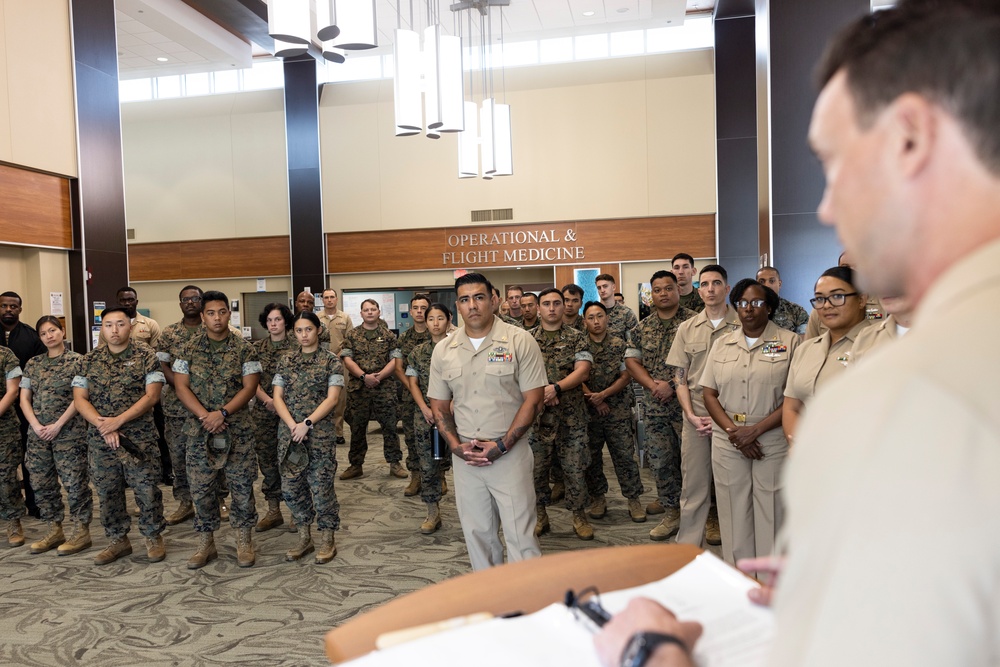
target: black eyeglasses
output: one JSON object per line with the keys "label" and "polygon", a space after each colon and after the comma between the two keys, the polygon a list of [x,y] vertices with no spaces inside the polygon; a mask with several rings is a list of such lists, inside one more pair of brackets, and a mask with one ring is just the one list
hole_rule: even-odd
{"label": "black eyeglasses", "polygon": [[766,300],[762,299],[757,299],[749,300],[744,299],[737,301],[734,305],[738,308],[745,309],[751,305],[756,308],[763,308],[766,304]]}
{"label": "black eyeglasses", "polygon": [[197,296],[195,297],[181,297],[180,300],[181,303],[200,303],[203,297]]}
{"label": "black eyeglasses", "polygon": [[810,299],[810,302],[814,308],[819,308],[823,307],[828,303],[833,307],[840,307],[846,302],[846,298],[850,296],[855,296],[859,294],[856,292],[852,293],[838,293],[832,294],[828,297],[820,296]]}

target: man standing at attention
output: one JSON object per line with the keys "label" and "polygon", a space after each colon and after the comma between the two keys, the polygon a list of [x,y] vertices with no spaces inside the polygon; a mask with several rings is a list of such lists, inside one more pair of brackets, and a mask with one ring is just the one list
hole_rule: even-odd
{"label": "man standing at attention", "polygon": [[[894,7],[856,19],[836,37],[819,67],[821,87],[808,136],[826,174],[826,188],[817,213],[824,223],[833,225],[871,293],[903,296],[918,308],[910,333],[829,385],[809,404],[786,469],[788,558],[775,590],[775,635],[768,664],[776,667],[994,665],[1000,655],[1000,597],[996,596],[1000,540],[989,519],[1000,513],[1000,439],[995,424],[1000,402],[995,386],[1000,363],[995,337],[1000,313],[983,305],[1000,301],[1000,106],[995,101],[1000,82],[1000,8],[994,0],[903,0]],[[629,637],[639,630],[681,635],[684,648],[691,648],[698,630],[647,602],[629,614],[618,614],[596,640],[605,664],[616,664]],[[687,655],[668,646],[649,665],[690,665]],[[743,564],[748,571],[769,568],[762,559]],[[977,324],[956,338],[956,322]]]}
{"label": "man standing at attention", "polygon": [[396,371],[396,360],[400,355],[396,335],[380,324],[380,308],[374,299],[367,299],[361,303],[362,326],[353,329],[347,334],[341,354],[344,369],[349,377],[346,417],[351,429],[351,437],[348,459],[350,466],[339,476],[343,481],[363,476],[363,466],[368,449],[367,432],[369,422],[375,419],[381,426],[384,458],[389,465],[390,475],[400,478],[408,477],[400,462],[402,458],[397,429],[398,419],[396,385],[393,379]]}
{"label": "man standing at attention", "polygon": [[161,471],[152,408],[159,400],[164,378],[154,351],[146,345],[138,345],[130,341],[131,318],[124,308],[111,308],[101,312],[102,328],[107,344],[89,352],[81,363],[80,374],[73,379],[74,403],[78,412],[89,423],[88,442],[91,479],[98,493],[101,519],[109,544],[95,558],[95,565],[105,565],[133,552],[128,536],[131,522],[125,506],[125,484],[132,488],[140,511],[139,528],[145,539],[149,562],[160,562],[166,557],[161,534],[166,525],[163,516],[162,494],[158,486]]}
{"label": "man standing at attention", "polygon": [[528,330],[532,329],[538,326],[539,322],[539,309],[538,296],[531,292],[527,292],[522,295],[520,299],[521,312],[522,314],[519,324],[523,329]]}
{"label": "man standing at attention", "polygon": [[535,532],[535,495],[533,479],[533,454],[525,437],[541,407],[547,382],[542,354],[531,335],[494,317],[490,283],[482,274],[470,273],[456,279],[457,306],[465,325],[436,346],[432,356],[428,395],[437,426],[451,449],[458,511],[473,570],[479,570],[503,563],[503,548],[497,532],[502,526],[509,560],[516,561],[541,556]]}
{"label": "man standing at attention", "polygon": [[[430,340],[430,333],[426,325],[426,313],[431,304],[428,296],[417,294],[410,301],[410,316],[414,324],[399,337],[398,346],[401,356],[395,359],[395,376],[404,387],[408,385],[405,373],[405,366],[410,353],[420,344]],[[407,449],[406,468],[410,473],[410,481],[404,491],[404,496],[414,496],[421,492],[421,480],[419,453],[415,437],[414,422],[414,412],[418,408],[409,390],[403,390],[399,413],[403,425],[404,439]]]}
{"label": "man standing at attention", "polygon": [[647,442],[658,498],[646,508],[648,514],[666,513],[663,520],[650,531],[650,538],[657,541],[666,540],[678,530],[680,516],[681,472],[680,440],[683,423],[683,416],[673,388],[673,371],[667,364],[667,357],[678,327],[697,313],[680,306],[677,281],[672,273],[660,270],[653,274],[650,281],[653,312],[628,334],[625,363],[630,374],[644,389]]}
{"label": "man standing at attention", "polygon": [[587,333],[587,327],[580,312],[584,292],[582,288],[578,285],[570,283],[564,286],[561,291],[563,296],[565,309],[564,320],[564,325],[575,329],[583,333]]}
{"label": "man standing at attention", "polygon": [[506,298],[510,310],[509,315],[512,319],[519,320],[522,318],[520,300],[525,290],[519,285],[513,285],[506,288]]}
{"label": "man standing at attention", "polygon": [[[311,292],[305,291],[301,291],[296,297],[294,305],[294,315],[303,312],[311,312],[315,313],[315,297]],[[331,335],[324,322],[321,321],[321,329],[319,339],[321,343],[330,343]]]}
{"label": "man standing at attention", "polygon": [[776,268],[769,266],[764,266],[757,271],[756,278],[757,282],[770,288],[779,296],[779,306],[772,318],[775,324],[782,328],[804,335],[810,317],[803,307],[780,297],[780,289],[782,285],[780,274]]}
{"label": "man standing at attention", "polygon": [[[151,318],[146,317],[137,311],[138,301],[136,289],[126,286],[119,289],[116,296],[119,306],[124,309],[131,319],[131,339],[148,345],[156,350],[161,331],[159,324]],[[100,339],[100,344],[104,346],[107,342],[102,328]]]}
{"label": "man standing at attention", "polygon": [[633,311],[615,299],[616,283],[614,277],[609,274],[602,274],[596,277],[595,282],[601,302],[606,306],[608,319],[607,330],[609,334],[626,340],[627,333],[636,327],[640,323]]}
{"label": "man standing at attention", "polygon": [[262,368],[254,348],[229,328],[230,314],[228,297],[218,290],[203,293],[202,320],[205,328],[193,336],[175,358],[173,368],[177,397],[190,413],[184,428],[188,443],[186,457],[188,478],[196,512],[194,530],[200,534],[199,548],[187,562],[188,569],[199,569],[218,556],[213,534],[222,526],[217,493],[218,475],[224,470],[231,494],[230,522],[236,533],[238,567],[251,567],[256,561],[250,532],[258,521],[252,486],[257,477],[258,467],[254,448],[253,421],[246,407],[256,392]]}
{"label": "man standing at attention", "polygon": [[[344,311],[338,309],[338,291],[332,288],[327,288],[322,294],[324,310],[319,316],[321,323],[329,335],[330,350],[339,357],[346,334],[354,327],[352,320]],[[334,412],[334,419],[336,438],[336,444],[346,444],[343,432],[344,415],[347,399],[347,392],[342,390],[339,394],[339,400]]]}
{"label": "man standing at attention", "polygon": [[695,273],[694,259],[688,253],[677,253],[672,260],[672,273],[676,276],[681,307],[698,312],[705,306],[698,290],[693,287],[693,277]]}
{"label": "man standing at attention", "polygon": [[679,325],[666,361],[673,368],[677,400],[684,418],[681,434],[681,468],[682,488],[680,500],[680,519],[677,541],[701,547],[703,538],[710,545],[717,546],[722,544],[717,509],[711,504],[713,485],[711,449],[712,421],[704,404],[701,387],[698,382],[713,344],[720,337],[740,327],[740,321],[735,311],[728,303],[729,286],[727,270],[718,265],[707,265],[701,271],[699,288],[705,307],[700,313]]}

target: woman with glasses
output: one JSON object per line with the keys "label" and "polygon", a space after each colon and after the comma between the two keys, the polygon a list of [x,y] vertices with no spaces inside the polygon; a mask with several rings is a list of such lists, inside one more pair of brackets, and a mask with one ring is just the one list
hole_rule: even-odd
{"label": "woman with glasses", "polygon": [[781,524],[783,512],[779,495],[781,469],[788,451],[788,444],[781,429],[783,395],[792,357],[799,340],[798,334],[778,327],[772,320],[780,301],[776,292],[750,279],[743,279],[732,288],[730,299],[740,320],[741,328],[718,339],[711,347],[701,381],[705,406],[713,420],[712,459],[724,559],[732,565],[739,559],[767,555],[773,552],[776,533]]}
{"label": "woman with glasses", "polygon": [[300,347],[280,358],[273,380],[274,408],[280,420],[278,435],[278,459],[281,469],[281,483],[283,496],[298,527],[299,543],[286,552],[286,561],[298,560],[314,550],[310,532],[312,522],[315,517],[320,536],[315,558],[317,564],[327,563],[337,554],[333,535],[340,525],[339,504],[334,487],[337,464],[335,453],[335,426],[332,413],[344,388],[344,375],[341,360],[324,345],[320,345],[320,321],[314,313],[306,311],[297,314],[293,323],[294,333]]}
{"label": "woman with glasses", "polygon": [[827,330],[820,335],[804,342],[797,353],[789,374],[782,414],[782,425],[787,440],[793,445],[798,422],[805,405],[821,386],[844,371],[851,360],[852,348],[859,335],[870,323],[866,316],[866,306],[867,296],[856,289],[853,269],[846,266],[836,266],[825,271],[816,283],[814,289],[815,295],[810,302]]}
{"label": "woman with glasses", "polygon": [[450,465],[451,456],[442,436],[441,443],[444,459],[435,460],[432,453],[434,421],[426,393],[428,388],[431,358],[435,346],[448,335],[452,314],[444,304],[434,303],[427,309],[425,322],[432,339],[419,345],[410,352],[407,358],[406,378],[408,382],[407,387],[417,406],[413,415],[415,440],[418,452],[421,481],[421,498],[427,506],[428,514],[420,527],[421,534],[433,534],[441,525],[439,503],[441,496],[446,491],[445,471]]}

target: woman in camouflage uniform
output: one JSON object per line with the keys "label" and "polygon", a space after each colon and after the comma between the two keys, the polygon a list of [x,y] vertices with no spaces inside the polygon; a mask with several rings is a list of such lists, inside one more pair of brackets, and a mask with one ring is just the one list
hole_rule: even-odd
{"label": "woman in camouflage uniform", "polygon": [[418,408],[413,414],[415,439],[418,452],[421,475],[421,497],[428,507],[428,516],[419,527],[422,534],[433,534],[441,525],[439,505],[440,497],[446,490],[444,473],[451,458],[449,453],[440,461],[433,459],[432,452],[433,417],[426,394],[428,388],[431,358],[435,346],[448,335],[452,314],[444,304],[434,303],[428,309],[425,316],[425,322],[432,339],[419,345],[408,355],[406,374],[408,381],[408,388]]}
{"label": "woman in camouflage uniform", "polygon": [[[73,554],[92,546],[89,528],[93,512],[93,497],[89,483],[86,434],[86,423],[79,417],[73,401],[72,379],[79,373],[81,355],[65,348],[65,332],[59,320],[52,316],[44,316],[36,323],[36,329],[48,353],[28,360],[20,381],[20,398],[22,411],[30,426],[25,461],[34,486],[41,519],[49,523],[49,533],[39,541],[31,544],[31,553],[42,553],[58,547],[58,556]],[[64,510],[60,480],[67,493],[70,517],[75,524],[67,542],[62,529]]]}
{"label": "woman in camouflage uniform", "polygon": [[17,467],[21,460],[21,444],[18,418],[13,407],[18,398],[19,379],[22,374],[18,359],[8,347],[0,347],[0,369],[3,373],[4,381],[0,383],[0,517],[8,521],[7,533],[9,546],[16,547],[24,544],[23,530],[20,520],[25,514],[25,502],[17,476]]}
{"label": "woman in camouflage uniform", "polygon": [[335,555],[334,532],[340,527],[339,506],[334,486],[337,463],[335,453],[335,426],[332,414],[344,385],[343,367],[338,357],[319,341],[320,321],[313,312],[301,312],[294,319],[295,335],[301,347],[283,356],[279,361],[273,380],[274,407],[280,419],[278,435],[278,459],[280,463],[283,497],[298,527],[299,543],[286,553],[286,561],[298,560],[315,549],[310,534],[311,523],[315,517],[321,537],[314,561],[319,564],[329,562]]}

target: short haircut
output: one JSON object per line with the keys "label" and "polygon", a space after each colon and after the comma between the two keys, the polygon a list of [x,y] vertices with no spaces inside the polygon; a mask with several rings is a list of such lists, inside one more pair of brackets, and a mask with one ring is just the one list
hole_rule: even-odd
{"label": "short haircut", "polygon": [[1000,106],[995,101],[1000,85],[1000,5],[994,0],[902,0],[898,5],[857,19],[841,30],[828,47],[816,71],[819,86],[824,88],[838,72],[845,71],[861,129],[868,129],[882,109],[905,93],[917,93],[945,109],[958,120],[973,151],[994,175],[1000,174]]}
{"label": "short haircut", "polygon": [[56,317],[52,315],[45,315],[39,318],[34,327],[36,331],[44,324],[49,323],[54,325],[65,332],[65,328],[60,320]]}
{"label": "short haircut", "polygon": [[334,295],[337,295],[338,293],[336,289],[328,287],[323,290],[322,295],[325,295],[326,293],[331,291],[334,292]]}
{"label": "short haircut", "polygon": [[588,310],[593,307],[597,307],[601,309],[607,315],[608,309],[602,302],[598,301],[588,301],[584,306],[582,312],[585,317]]}
{"label": "short haircut", "polygon": [[724,267],[720,265],[716,264],[710,264],[703,267],[699,273],[699,277],[708,272],[714,272],[719,273],[722,277],[724,282],[728,284],[728,274]]}
{"label": "short haircut", "polygon": [[675,255],[671,261],[671,265],[681,259],[687,260],[694,267],[694,259],[691,255],[682,252]]}
{"label": "short haircut", "polygon": [[430,305],[427,311],[427,314],[430,314],[430,312],[436,310],[442,312],[446,317],[448,321],[451,321],[453,317],[451,310],[445,305],[439,302],[435,302]]}
{"label": "short haircut", "polygon": [[[462,286],[476,284],[485,285],[487,293],[492,293],[495,289],[491,282],[481,273],[471,272],[457,278],[455,282],[455,290]],[[515,286],[510,286],[507,290],[518,289],[523,292],[522,288]]]}
{"label": "short haircut", "polygon": [[420,301],[420,300],[428,302],[427,303],[429,307],[432,302],[428,294],[416,294],[411,298],[409,303],[412,305],[415,301]]}
{"label": "short haircut", "polygon": [[671,280],[676,284],[677,280],[676,275],[670,271],[662,270],[658,270],[651,276],[650,280],[650,284],[659,279],[667,278]]}
{"label": "short haircut", "polygon": [[202,297],[203,306],[213,301],[223,301],[228,309],[230,307],[230,303],[226,294],[220,291],[214,290],[203,292]]}
{"label": "short haircut", "polygon": [[522,302],[524,298],[528,297],[533,298],[537,303],[540,299],[540,295],[538,295],[532,292],[524,292],[521,297]]}
{"label": "short haircut", "polygon": [[760,272],[765,271],[771,271],[775,272],[776,276],[780,279],[780,273],[775,267],[766,265],[761,267],[757,270],[755,275],[759,276]]}
{"label": "short haircut", "polygon": [[546,289],[539,293],[537,297],[540,304],[541,299],[550,294],[555,294],[559,296],[560,301],[563,301],[564,297],[563,296],[562,291],[554,287]]}
{"label": "short haircut", "polygon": [[584,290],[578,285],[574,283],[564,285],[560,291],[564,294],[568,292],[572,294],[581,298],[581,300],[584,295]]}
{"label": "short haircut", "polygon": [[363,310],[364,305],[368,303],[370,303],[373,305],[380,311],[380,307],[378,303],[375,299],[368,298],[368,299],[363,300],[360,305]]}
{"label": "short haircut", "polygon": [[127,309],[123,307],[119,306],[112,307],[106,308],[102,310],[100,315],[102,323],[106,316],[115,313],[122,313],[126,319],[130,321],[130,315]]}
{"label": "short haircut", "polygon": [[511,285],[506,287],[505,296],[510,294],[510,292],[515,290],[524,293],[525,291],[523,287],[519,285]]}
{"label": "short haircut", "polygon": [[261,326],[266,329],[267,325],[267,319],[273,311],[278,310],[284,319],[286,332],[292,328],[293,320],[293,315],[290,309],[286,305],[275,302],[266,305],[260,314],[258,320]]}
{"label": "short haircut", "polygon": [[201,288],[197,286],[193,285],[186,285],[180,290],[178,294],[178,298],[182,298],[181,297],[185,291],[194,290],[198,292],[199,296],[203,296],[203,292]]}
{"label": "short haircut", "polygon": [[491,290],[493,294],[494,295],[499,299],[501,295],[499,289],[496,287],[491,285]]}
{"label": "short haircut", "polygon": [[837,267],[832,267],[823,272],[820,277],[832,277],[840,280],[850,285],[853,289],[857,290],[855,281],[856,277],[855,271],[851,268],[846,266],[835,266]]}
{"label": "short haircut", "polygon": [[315,313],[308,311],[302,311],[295,315],[293,320],[293,324],[299,320],[304,319],[308,321],[316,327],[318,332],[321,328],[319,319]]}
{"label": "short haircut", "polygon": [[0,294],[0,298],[14,298],[18,299],[19,305],[22,305],[23,303],[21,296],[15,292],[11,291],[6,291]]}
{"label": "short haircut", "polygon": [[131,292],[137,296],[137,292],[136,289],[130,286],[123,286],[118,289],[116,293],[116,297],[120,295],[125,292]]}
{"label": "short haircut", "polygon": [[624,295],[620,292],[615,292],[614,295],[616,297],[620,297],[623,299],[624,299]]}
{"label": "short haircut", "polygon": [[764,291],[766,304],[769,310],[769,319],[773,319],[774,314],[780,305],[780,297],[770,288],[757,282],[755,279],[746,278],[740,280],[733,287],[730,294],[730,302],[735,308],[738,301],[742,299],[746,290],[752,287],[760,288]]}
{"label": "short haircut", "polygon": [[617,283],[614,277],[607,273],[602,273],[595,278],[595,283],[605,281],[611,282],[611,283],[616,285]]}

